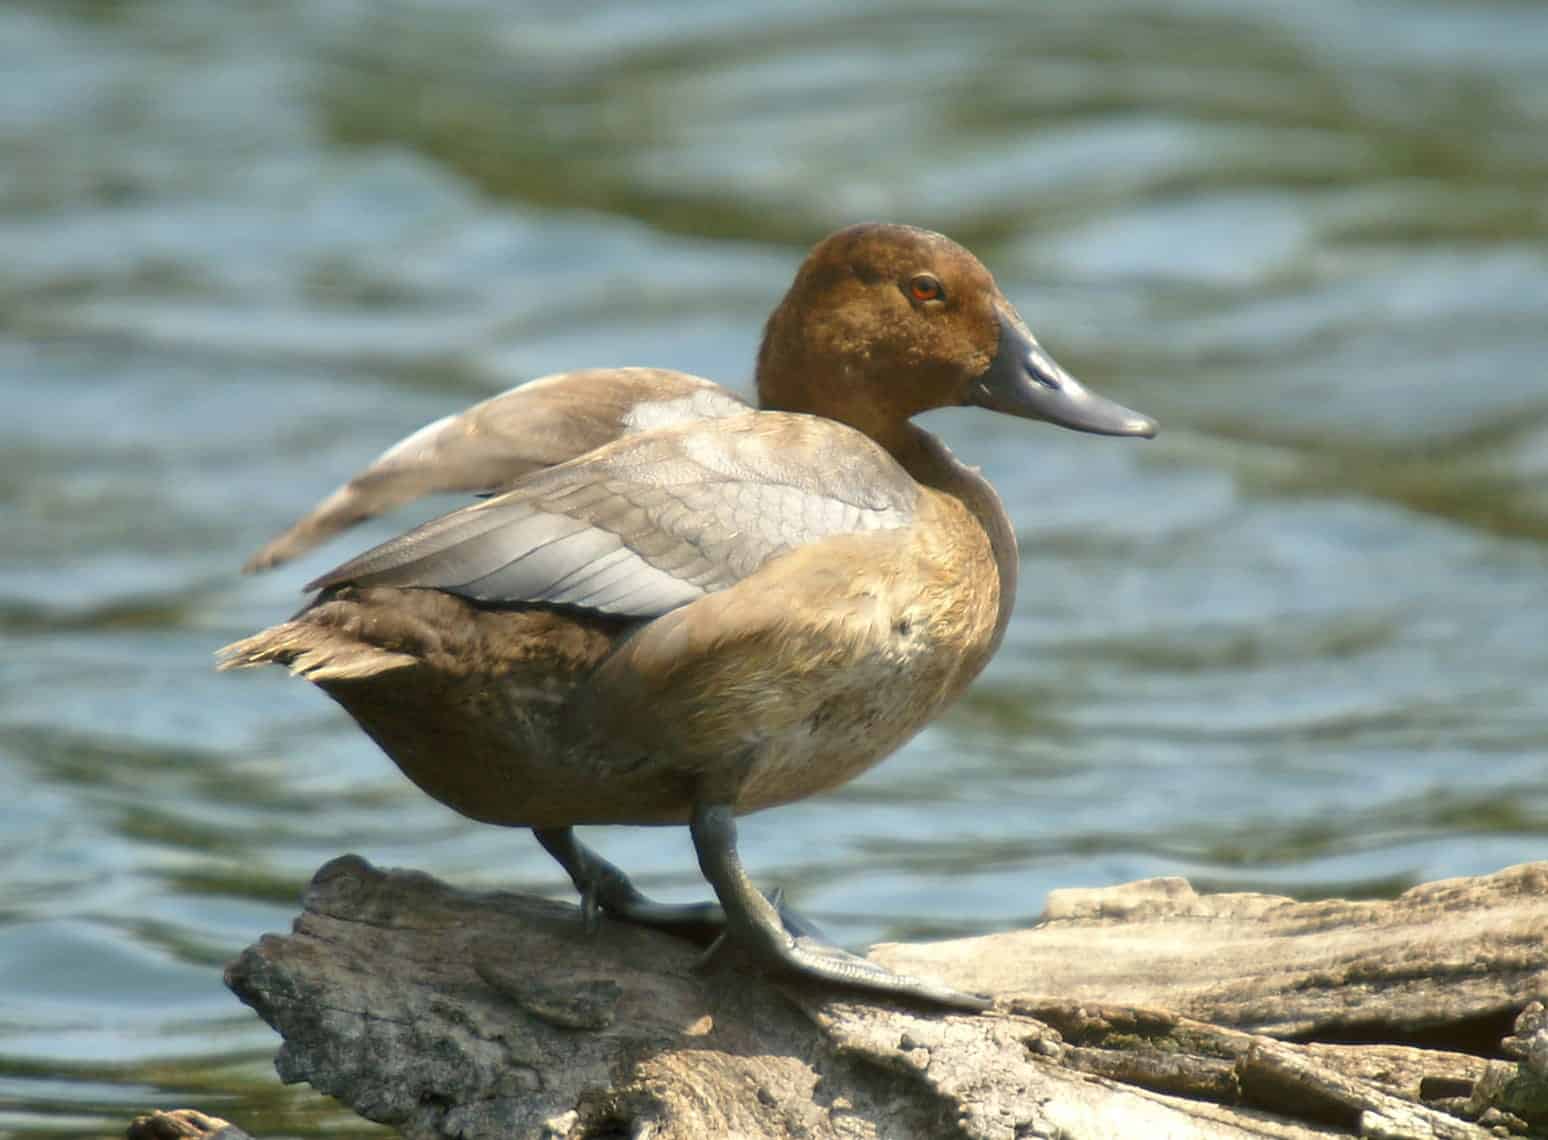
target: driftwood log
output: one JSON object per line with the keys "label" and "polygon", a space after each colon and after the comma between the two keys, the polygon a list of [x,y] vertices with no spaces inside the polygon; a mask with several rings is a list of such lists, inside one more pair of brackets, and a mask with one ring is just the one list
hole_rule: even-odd
{"label": "driftwood log", "polygon": [[701,968],[699,948],[676,938],[610,921],[588,936],[573,906],[518,895],[459,891],[418,872],[380,871],[349,855],[318,870],[291,935],[265,937],[228,967],[227,984],[285,1038],[275,1063],[284,1081],[303,1081],[412,1138],[899,1138],[1420,1137],[1548,1136],[1548,869],[1548,862],[1416,887],[1395,900],[1302,902],[1258,894],[1197,895],[1182,879],[1152,880],[1104,890],[1057,891],[1033,929],[936,944],[877,946],[872,955],[889,966],[996,996],[994,1010],[974,1016],[880,1004],[750,974],[723,953]]}

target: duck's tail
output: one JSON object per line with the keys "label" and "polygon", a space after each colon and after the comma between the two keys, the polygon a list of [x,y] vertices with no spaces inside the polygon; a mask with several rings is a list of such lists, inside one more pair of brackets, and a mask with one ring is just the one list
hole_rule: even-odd
{"label": "duck's tail", "polygon": [[417,664],[419,660],[411,654],[391,651],[362,641],[348,630],[310,620],[309,612],[301,616],[226,646],[216,652],[218,670],[223,671],[273,663],[285,666],[294,674],[316,683],[360,680]]}

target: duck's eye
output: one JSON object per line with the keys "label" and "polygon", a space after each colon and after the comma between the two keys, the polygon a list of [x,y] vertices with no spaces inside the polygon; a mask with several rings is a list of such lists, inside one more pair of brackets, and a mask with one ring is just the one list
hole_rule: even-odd
{"label": "duck's eye", "polygon": [[945,299],[945,291],[940,281],[931,274],[919,274],[912,278],[908,287],[910,296],[917,301],[925,302]]}

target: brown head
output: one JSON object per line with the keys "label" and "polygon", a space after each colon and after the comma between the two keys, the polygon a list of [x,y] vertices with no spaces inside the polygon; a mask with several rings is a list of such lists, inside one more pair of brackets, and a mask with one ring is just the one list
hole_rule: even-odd
{"label": "brown head", "polygon": [[969,252],[940,234],[907,226],[871,223],[852,226],[827,237],[810,251],[788,292],[769,319],[758,360],[758,392],[763,409],[814,413],[849,424],[888,445],[910,417],[932,408],[972,405],[1100,434],[1154,436],[1155,422],[1087,391],[1045,353],[983,265]]}

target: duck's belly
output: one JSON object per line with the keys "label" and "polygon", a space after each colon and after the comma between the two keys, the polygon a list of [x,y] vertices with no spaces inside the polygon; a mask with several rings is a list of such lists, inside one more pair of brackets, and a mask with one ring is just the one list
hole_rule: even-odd
{"label": "duck's belly", "polygon": [[329,603],[328,623],[341,626],[377,651],[413,661],[358,678],[319,682],[414,783],[433,798],[471,818],[502,825],[544,827],[612,820],[628,813],[631,800],[651,803],[650,812],[662,812],[661,796],[640,797],[648,780],[620,756],[611,767],[576,756],[569,702],[576,688],[610,652],[629,623],[536,610],[481,608],[437,591],[381,589],[348,595]]}
{"label": "duck's belly", "polygon": [[476,682],[462,678],[449,680],[426,667],[415,666],[374,680],[323,685],[419,789],[462,814],[484,822],[515,826],[557,826],[585,820],[572,819],[597,789],[568,771],[556,724],[565,696],[538,678],[499,677]]}
{"label": "duck's belly", "polygon": [[[373,677],[323,686],[423,791],[462,814],[486,822],[512,826],[559,827],[580,824],[676,824],[686,822],[707,781],[717,785],[720,769],[734,770],[734,803],[739,812],[755,811],[800,799],[843,784],[887,756],[919,731],[963,686],[960,657],[916,634],[897,637],[844,660],[830,654],[816,666],[738,681],[738,661],[711,670],[726,684],[703,694],[699,710],[634,708],[622,694],[603,692],[579,707],[573,699],[586,671],[559,667],[549,655],[451,670],[432,658]],[[600,703],[613,712],[593,724]]]}
{"label": "duck's belly", "polygon": [[756,747],[735,803],[739,812],[750,812],[794,801],[847,783],[898,749],[931,721],[961,688],[954,683],[955,661],[945,652],[922,653],[900,644],[891,651],[877,653],[836,672],[819,691],[805,695],[805,714],[756,741]]}
{"label": "duck's belly", "polygon": [[[884,560],[887,573],[857,576],[820,559],[821,574],[803,566],[800,556],[638,628],[619,621],[541,611],[481,610],[441,594],[432,622],[435,645],[413,651],[418,663],[363,680],[325,686],[422,790],[466,816],[498,824],[547,828],[593,823],[670,824],[687,822],[696,801],[730,802],[741,812],[759,811],[842,785],[900,747],[962,692],[992,652],[999,594],[992,568],[974,574],[972,561],[926,557],[911,547]],[[400,617],[406,602],[384,599]]]}

